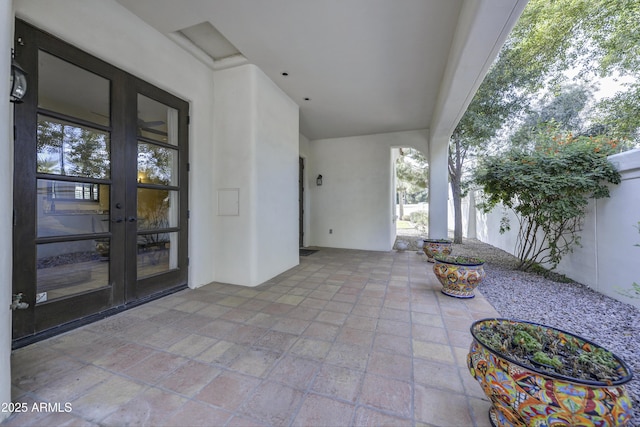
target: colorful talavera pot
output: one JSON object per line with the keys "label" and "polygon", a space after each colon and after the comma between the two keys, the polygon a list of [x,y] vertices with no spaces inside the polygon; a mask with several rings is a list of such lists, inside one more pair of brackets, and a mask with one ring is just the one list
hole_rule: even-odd
{"label": "colorful talavera pot", "polygon": [[424,239],[423,250],[427,257],[427,262],[434,262],[434,256],[439,255],[450,255],[452,251],[452,240],[448,239]]}
{"label": "colorful talavera pot", "polygon": [[526,322],[503,319],[485,319],[474,322],[470,329],[473,339],[467,359],[469,370],[479,383],[492,404],[489,415],[492,425],[499,427],[592,427],[630,426],[629,422],[632,416],[631,402],[624,385],[632,379],[632,372],[623,361],[614,355],[620,379],[609,382],[583,380],[549,373],[533,365],[526,366],[483,344],[477,337],[477,333],[486,328],[491,328],[502,322],[522,323],[544,328],[546,333],[555,334],[562,340],[571,340],[580,344],[582,348],[592,351],[600,346],[580,337],[558,329]]}
{"label": "colorful talavera pot", "polygon": [[471,298],[475,297],[474,290],[486,275],[484,268],[484,260],[471,257],[460,257],[436,255],[433,270],[443,287],[441,291],[446,295],[459,298]]}

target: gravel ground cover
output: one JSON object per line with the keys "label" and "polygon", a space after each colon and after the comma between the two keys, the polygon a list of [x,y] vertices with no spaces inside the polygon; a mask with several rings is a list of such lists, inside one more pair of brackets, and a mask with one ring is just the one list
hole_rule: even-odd
{"label": "gravel ground cover", "polygon": [[633,402],[634,415],[629,426],[640,426],[640,309],[595,292],[586,286],[576,282],[567,283],[553,280],[534,273],[528,273],[516,270],[517,258],[506,252],[492,246],[473,239],[469,239],[460,244],[454,244],[452,255],[478,256],[486,260],[485,269],[487,275],[478,289],[503,317],[524,320],[544,324],[574,333],[590,340],[608,349],[625,361],[633,371],[635,377],[626,385]]}

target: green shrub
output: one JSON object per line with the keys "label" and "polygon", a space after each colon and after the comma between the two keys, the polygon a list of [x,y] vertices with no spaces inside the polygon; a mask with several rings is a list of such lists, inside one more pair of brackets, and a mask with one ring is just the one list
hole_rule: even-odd
{"label": "green shrub", "polygon": [[[485,158],[476,172],[475,180],[483,188],[485,199],[479,206],[487,213],[500,203],[514,211],[519,223],[515,252],[520,261],[519,269],[528,270],[539,264],[547,264],[555,268],[563,256],[580,243],[580,231],[586,208],[590,198],[609,197],[608,183],[618,184],[621,176],[606,157],[616,148],[616,141],[587,137],[575,137],[571,135],[553,135],[543,131],[530,149],[517,148],[501,155]],[[509,220],[501,222],[500,233],[504,232],[510,228]]]}

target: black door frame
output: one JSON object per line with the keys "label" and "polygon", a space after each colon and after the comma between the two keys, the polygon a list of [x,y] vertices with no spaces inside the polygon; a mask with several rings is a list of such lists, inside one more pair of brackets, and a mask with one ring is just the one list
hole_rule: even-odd
{"label": "black door frame", "polygon": [[[14,193],[13,258],[13,292],[24,292],[23,301],[30,305],[27,309],[13,312],[13,348],[19,347],[137,305],[183,288],[187,287],[188,238],[188,103],[77,48],[20,20],[15,21],[15,44],[16,59],[28,73],[29,89],[22,103],[14,106]],[[35,161],[37,135],[38,97],[38,50],[44,51],[111,81],[110,101],[111,109],[111,165],[122,165],[122,170],[110,173],[110,219],[114,214],[114,206],[119,202],[125,205],[124,218],[137,217],[136,197],[137,193],[137,94],[139,93],[178,110],[178,151],[179,173],[177,189],[180,193],[178,226],[171,230],[179,232],[178,247],[178,269],[138,281],[136,276],[137,238],[136,223],[127,221],[112,227],[105,235],[125,249],[119,253],[111,249],[109,280],[110,286],[68,298],[63,301],[74,309],[72,316],[54,304],[36,304],[36,243],[81,240],[87,236],[56,238],[37,238],[35,204],[36,196],[36,181],[43,174],[36,174]],[[69,180],[86,181],[84,178],[70,177]],[[125,202],[115,197],[130,199]]]}

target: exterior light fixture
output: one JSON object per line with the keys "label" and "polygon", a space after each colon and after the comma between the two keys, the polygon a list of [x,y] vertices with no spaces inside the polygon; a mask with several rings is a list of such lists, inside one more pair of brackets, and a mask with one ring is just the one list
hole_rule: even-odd
{"label": "exterior light fixture", "polygon": [[21,103],[22,99],[25,95],[27,90],[27,81],[26,76],[27,74],[24,70],[15,60],[12,53],[11,73],[10,78],[10,83],[11,87],[10,92],[10,101],[14,103]]}
{"label": "exterior light fixture", "polygon": [[316,182],[317,186],[322,186],[322,182],[323,178],[322,175],[318,175],[317,180],[316,178]]}

